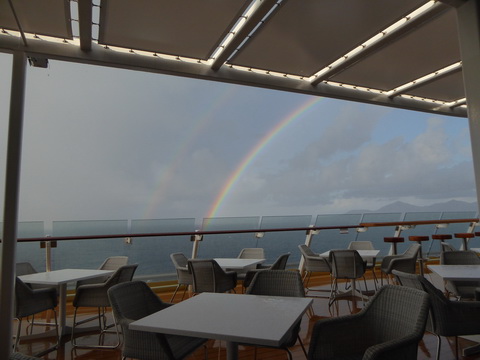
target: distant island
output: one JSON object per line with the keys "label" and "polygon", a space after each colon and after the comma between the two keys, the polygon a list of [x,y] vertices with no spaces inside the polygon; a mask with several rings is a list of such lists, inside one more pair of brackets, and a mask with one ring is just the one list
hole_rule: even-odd
{"label": "distant island", "polygon": [[393,213],[420,212],[448,212],[446,211],[455,212],[478,212],[478,207],[477,202],[470,202],[451,200],[446,202],[440,203],[436,203],[431,205],[425,206],[419,206],[406,203],[401,201],[397,201],[382,207],[376,210],[365,210],[367,209],[349,211],[348,214],[361,213]]}

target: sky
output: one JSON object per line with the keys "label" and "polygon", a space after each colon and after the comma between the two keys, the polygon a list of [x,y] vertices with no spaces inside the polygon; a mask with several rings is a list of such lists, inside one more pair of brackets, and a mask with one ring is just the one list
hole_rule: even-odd
{"label": "sky", "polygon": [[[145,219],[337,214],[359,209],[375,210],[394,201],[402,201],[417,205],[425,205],[452,200],[477,201],[467,119],[402,110],[379,106],[250,87],[95,66],[50,61],[48,69],[28,67],[21,173],[19,221]],[[0,165],[4,175],[11,71],[11,56],[0,53]]]}

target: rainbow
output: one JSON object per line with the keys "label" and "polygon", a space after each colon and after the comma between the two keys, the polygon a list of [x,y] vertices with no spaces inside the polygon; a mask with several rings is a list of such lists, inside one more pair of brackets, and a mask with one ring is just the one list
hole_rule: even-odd
{"label": "rainbow", "polygon": [[312,97],[300,105],[300,106],[290,113],[271,129],[248,153],[230,175],[220,191],[217,195],[213,204],[208,212],[207,218],[211,218],[216,216],[219,209],[238,180],[242,174],[246,169],[271,140],[292,122],[321,100],[321,98],[316,97]]}
{"label": "rainbow", "polygon": [[229,87],[213,102],[207,106],[203,112],[203,115],[199,117],[194,126],[191,127],[190,131],[184,133],[182,137],[183,141],[178,141],[175,149],[173,149],[173,154],[169,163],[159,175],[156,183],[155,190],[145,211],[144,212],[143,218],[153,218],[155,211],[161,203],[165,200],[170,184],[173,180],[176,171],[188,154],[190,145],[207,127],[214,115],[223,105],[236,96],[236,91],[234,87]]}

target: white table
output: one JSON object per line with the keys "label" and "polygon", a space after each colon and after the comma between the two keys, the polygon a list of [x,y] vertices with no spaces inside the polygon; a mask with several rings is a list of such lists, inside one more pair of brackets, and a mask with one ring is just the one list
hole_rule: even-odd
{"label": "white table", "polygon": [[278,346],[284,341],[289,332],[311,304],[313,300],[309,298],[281,297],[216,293],[202,293],[130,324],[130,329],[144,331],[222,340],[227,343],[227,360],[234,360],[238,358],[238,343],[246,343],[254,345],[273,346]]}
{"label": "white table", "polygon": [[[379,254],[380,250],[356,250],[363,259],[372,257],[376,257]],[[325,258],[328,258],[330,254],[330,251],[326,251],[326,252],[319,254],[321,256]]]}
{"label": "white table", "polygon": [[94,278],[112,274],[115,272],[111,270],[98,270],[76,269],[63,269],[47,272],[42,272],[19,276],[22,281],[26,283],[47,285],[50,286],[57,286],[59,289],[59,320],[60,334],[64,335],[68,333],[70,329],[66,325],[66,309],[67,289],[67,285],[69,282],[73,282],[81,280]]}
{"label": "white table", "polygon": [[262,263],[266,260],[264,259],[251,259],[231,258],[214,258],[215,261],[224,269],[234,270],[236,271],[245,270],[253,267],[253,268],[258,264]]}
{"label": "white table", "polygon": [[427,268],[442,278],[447,281],[478,280],[480,281],[480,265],[427,265]]}

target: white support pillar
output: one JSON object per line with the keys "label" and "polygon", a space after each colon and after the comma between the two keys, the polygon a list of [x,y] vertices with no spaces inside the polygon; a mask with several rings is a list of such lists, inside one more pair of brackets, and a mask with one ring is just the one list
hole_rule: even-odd
{"label": "white support pillar", "polygon": [[13,58],[9,122],[5,187],[5,192],[3,222],[3,235],[1,247],[0,286],[1,290],[0,301],[0,359],[8,359],[12,349],[12,334],[14,299],[14,283],[16,246],[17,234],[18,206],[22,137],[26,71],[26,55],[22,52],[14,52]]}
{"label": "white support pillar", "polygon": [[480,5],[478,0],[469,0],[457,8],[457,16],[459,39],[463,71],[464,85],[468,108],[468,113],[472,152],[478,204],[480,204],[480,33],[479,10]]}

